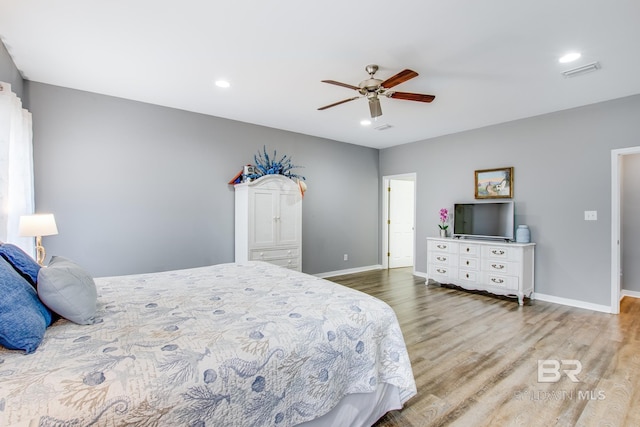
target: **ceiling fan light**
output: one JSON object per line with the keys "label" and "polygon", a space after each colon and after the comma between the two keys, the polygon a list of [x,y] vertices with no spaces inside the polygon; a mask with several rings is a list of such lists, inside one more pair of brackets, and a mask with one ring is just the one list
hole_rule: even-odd
{"label": "ceiling fan light", "polygon": [[367,119],[364,119],[360,121],[360,124],[363,126],[367,126],[371,125],[372,122],[371,121]]}
{"label": "ceiling fan light", "polygon": [[371,118],[376,118],[382,115],[381,107],[379,99],[376,97],[369,99],[369,106],[370,110]]}

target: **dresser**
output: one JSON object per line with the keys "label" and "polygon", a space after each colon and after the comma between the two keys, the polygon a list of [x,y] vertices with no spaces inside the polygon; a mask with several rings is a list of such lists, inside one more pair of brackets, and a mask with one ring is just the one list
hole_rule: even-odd
{"label": "dresser", "polygon": [[260,260],[298,271],[302,270],[301,247],[302,198],[300,190],[296,182],[282,175],[266,175],[251,182],[234,185],[235,191],[235,262],[242,262],[253,260]]}
{"label": "dresser", "polygon": [[498,295],[517,296],[519,304],[523,305],[525,295],[530,298],[534,291],[534,243],[516,243],[485,240],[457,239],[447,238],[427,238],[427,254],[428,258],[427,271],[428,279],[444,284],[452,284],[470,290],[484,290]]}

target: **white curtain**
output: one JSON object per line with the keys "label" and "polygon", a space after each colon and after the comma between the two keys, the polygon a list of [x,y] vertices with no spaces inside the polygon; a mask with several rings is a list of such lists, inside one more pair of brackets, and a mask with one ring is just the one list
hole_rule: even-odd
{"label": "white curtain", "polygon": [[30,254],[35,254],[34,241],[33,237],[20,237],[18,234],[19,216],[34,213],[33,149],[32,144],[32,122],[31,113],[22,107],[22,102],[11,89],[11,85],[0,81],[0,241],[14,243]]}

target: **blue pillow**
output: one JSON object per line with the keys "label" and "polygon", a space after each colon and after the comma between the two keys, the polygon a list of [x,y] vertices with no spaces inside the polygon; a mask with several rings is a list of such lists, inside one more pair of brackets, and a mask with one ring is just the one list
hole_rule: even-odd
{"label": "blue pillow", "polygon": [[34,352],[43,339],[46,328],[51,324],[52,318],[51,313],[39,299],[35,290],[4,258],[0,256],[0,344],[8,349],[23,350],[27,353]]}
{"label": "blue pillow", "polygon": [[41,267],[36,261],[20,248],[18,246],[8,243],[0,244],[0,256],[13,266],[13,268],[33,286],[36,287],[38,273]]}

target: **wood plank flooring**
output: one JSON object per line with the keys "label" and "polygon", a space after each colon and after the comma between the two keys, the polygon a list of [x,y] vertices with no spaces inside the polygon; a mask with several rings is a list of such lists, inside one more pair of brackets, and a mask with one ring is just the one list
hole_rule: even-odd
{"label": "wood plank flooring", "polygon": [[[640,299],[623,298],[620,315],[613,315],[528,299],[521,308],[515,300],[441,287],[436,284],[425,285],[425,279],[412,276],[411,269],[404,269],[378,270],[329,278],[333,281],[378,297],[393,307],[399,320],[408,349],[419,394],[407,402],[402,410],[390,412],[376,423],[376,427],[478,426],[640,426]],[[579,382],[574,382],[564,373],[557,382],[538,382],[538,360],[579,360],[583,369],[575,375]],[[569,361],[560,369],[576,369]],[[555,377],[553,370],[545,378]]]}

